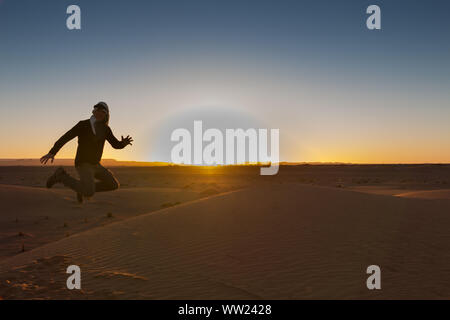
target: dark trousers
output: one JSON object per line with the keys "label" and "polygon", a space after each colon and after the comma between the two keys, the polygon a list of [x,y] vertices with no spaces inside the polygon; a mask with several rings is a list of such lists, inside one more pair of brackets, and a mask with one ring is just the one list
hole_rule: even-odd
{"label": "dark trousers", "polygon": [[[99,164],[98,164],[83,163],[75,167],[80,177],[80,181],[74,178],[67,174],[62,177],[62,181],[64,185],[81,194],[86,197],[91,197],[96,192],[109,191],[114,190],[119,188],[119,182],[110,171]],[[96,183],[95,179],[99,180]]]}

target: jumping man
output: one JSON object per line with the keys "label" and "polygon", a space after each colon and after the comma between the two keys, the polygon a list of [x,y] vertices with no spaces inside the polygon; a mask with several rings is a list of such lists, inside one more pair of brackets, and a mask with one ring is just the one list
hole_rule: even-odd
{"label": "jumping man", "polygon": [[[81,203],[84,197],[91,197],[96,192],[116,190],[119,186],[119,182],[109,170],[103,167],[100,163],[103,151],[105,140],[109,142],[114,149],[122,149],[133,141],[129,135],[120,141],[116,139],[108,125],[109,119],[109,110],[108,105],[104,102],[100,102],[95,105],[90,119],[80,121],[57,141],[49,152],[40,159],[41,163],[46,164],[50,158],[52,163],[57,152],[69,141],[78,136],[78,144],[75,162],[75,166],[81,180],[71,177],[62,167],[58,167],[54,173],[48,178],[46,186],[50,188],[57,183],[62,183],[76,192],[78,201]],[[100,180],[95,183],[95,179]]]}

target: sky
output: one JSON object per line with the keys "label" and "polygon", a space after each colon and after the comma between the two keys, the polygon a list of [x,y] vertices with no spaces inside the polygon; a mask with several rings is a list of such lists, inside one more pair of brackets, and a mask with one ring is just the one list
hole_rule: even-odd
{"label": "sky", "polygon": [[[104,158],[143,161],[170,161],[170,129],[181,126],[192,129],[193,120],[203,120],[205,127],[235,128],[240,127],[276,128],[280,130],[280,157],[282,161],[377,163],[415,163],[450,162],[450,27],[450,1],[441,0],[352,1],[248,0],[135,0],[121,1],[85,0],[0,0],[0,134],[2,138],[0,158],[37,158],[47,153],[57,139],[80,120],[89,118],[93,104],[105,100],[111,108],[110,126],[117,137],[130,134],[135,140],[133,146],[120,151],[105,145]],[[368,30],[366,8],[373,3],[381,7],[381,30]],[[74,3],[81,8],[81,30],[68,30],[66,8]],[[73,158],[76,148],[75,139],[58,152],[58,158]]]}

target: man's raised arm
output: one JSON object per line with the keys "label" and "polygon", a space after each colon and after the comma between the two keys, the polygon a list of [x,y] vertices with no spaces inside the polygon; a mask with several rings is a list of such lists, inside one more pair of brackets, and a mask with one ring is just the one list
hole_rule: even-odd
{"label": "man's raised arm", "polygon": [[113,148],[117,149],[121,149],[128,145],[128,144],[132,145],[133,139],[129,136],[128,136],[125,138],[124,139],[122,135],[122,140],[120,141],[115,137],[110,128],[108,128],[108,131],[106,137],[107,141],[110,143]]}
{"label": "man's raised arm", "polygon": [[40,162],[45,165],[50,158],[52,163],[56,154],[67,142],[71,140],[79,134],[80,126],[81,121],[80,121],[71,129],[67,132],[55,142],[54,146],[51,149],[48,154],[41,157]]}
{"label": "man's raised arm", "polygon": [[56,141],[54,145],[49,152],[50,153],[54,155],[68,142],[74,138],[79,135],[80,125],[81,121],[80,120],[73,128],[68,131]]}

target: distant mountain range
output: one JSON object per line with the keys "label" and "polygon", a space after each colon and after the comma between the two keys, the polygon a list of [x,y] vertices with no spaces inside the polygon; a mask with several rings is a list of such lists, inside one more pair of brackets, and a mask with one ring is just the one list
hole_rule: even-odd
{"label": "distant mountain range", "polygon": [[[120,161],[113,159],[104,159],[100,162],[105,166],[169,166],[173,164],[162,162],[149,162],[127,161]],[[0,166],[41,166],[39,159],[0,159]],[[60,166],[74,166],[74,159],[56,159],[53,163],[48,162],[47,165]]]}
{"label": "distant mountain range", "polygon": [[[187,166],[182,164],[182,165],[165,162],[152,162],[130,161],[121,161],[113,159],[104,159],[101,161],[102,165],[111,167],[116,166],[141,167],[151,167],[174,166]],[[387,166],[394,165],[407,165],[411,166],[422,165],[447,165],[449,164],[431,163],[403,164],[399,163],[395,164],[357,164],[337,162],[280,162],[280,165],[285,166],[319,165],[337,166],[346,165],[360,166],[371,165]],[[0,166],[41,166],[39,159],[0,159]],[[56,159],[53,163],[48,162],[47,165],[60,166],[74,166],[74,159]],[[246,165],[254,166],[260,164],[253,164],[247,163]],[[242,164],[238,165],[242,167]]]}
{"label": "distant mountain range", "polygon": [[[101,163],[105,166],[139,166],[143,167],[152,166],[186,166],[165,162],[152,162],[130,161],[121,161],[113,159],[102,159]],[[0,159],[0,166],[41,166],[39,159]],[[74,159],[56,159],[53,163],[48,162],[47,165],[60,166],[74,166]],[[280,165],[303,165],[307,164],[311,165],[328,164],[344,164],[342,163],[325,163],[313,162],[309,163],[301,162],[280,162]],[[253,164],[247,163],[246,165],[259,165],[257,164]]]}

